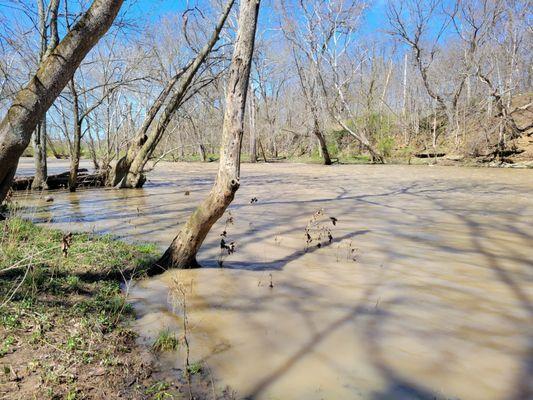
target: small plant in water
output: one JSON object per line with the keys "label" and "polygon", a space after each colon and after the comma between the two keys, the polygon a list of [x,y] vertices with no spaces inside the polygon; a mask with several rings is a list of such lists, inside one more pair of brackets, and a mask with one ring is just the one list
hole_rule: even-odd
{"label": "small plant in water", "polygon": [[325,244],[329,244],[333,242],[333,237],[331,227],[329,226],[330,222],[333,226],[337,226],[338,219],[334,217],[325,215],[324,209],[320,209],[316,211],[308,222],[305,231],[306,244],[305,251],[306,251],[313,246],[320,248]]}
{"label": "small plant in water", "polygon": [[355,262],[358,260],[359,254],[359,249],[355,248],[351,239],[347,242],[340,242],[337,248],[338,249],[337,256],[336,258],[338,263],[341,259],[343,259],[350,260]]}
{"label": "small plant in water", "polygon": [[187,370],[189,374],[194,375],[200,373],[202,370],[202,364],[199,362],[193,362],[192,364],[188,365]]}
{"label": "small plant in water", "polygon": [[227,256],[233,254],[235,251],[236,244],[235,241],[228,242],[228,230],[229,226],[233,225],[234,221],[232,214],[228,211],[228,217],[226,220],[224,229],[220,236],[221,236],[220,247],[220,253],[218,259],[218,266],[222,266],[224,261]]}
{"label": "small plant in water", "polygon": [[[188,336],[188,329],[187,298],[187,289],[184,284],[174,277],[173,282],[172,289],[169,294],[172,305],[175,313],[180,307],[182,311],[183,329],[183,334],[181,340],[185,349],[185,377],[187,380],[189,392],[189,398],[193,399],[190,366],[191,368],[190,359],[190,348]],[[191,281],[190,289],[192,292],[193,281]]]}
{"label": "small plant in water", "polygon": [[156,340],[152,346],[153,350],[159,352],[174,351],[178,349],[179,345],[179,340],[176,336],[174,332],[172,332],[168,329],[163,329],[165,330],[160,331]]}

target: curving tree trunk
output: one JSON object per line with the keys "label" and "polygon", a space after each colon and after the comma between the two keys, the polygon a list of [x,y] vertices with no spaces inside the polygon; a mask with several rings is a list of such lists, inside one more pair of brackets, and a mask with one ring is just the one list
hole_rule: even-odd
{"label": "curving tree trunk", "polygon": [[196,260],[196,254],[212,226],[223,214],[232,201],[240,183],[240,161],[244,124],[244,118],[250,71],[254,46],[260,0],[241,0],[239,20],[239,29],[229,73],[226,97],[226,107],[223,126],[219,168],[214,185],[207,197],[191,216],[157,264],[156,267],[163,269],[170,268],[192,268],[200,266]]}
{"label": "curving tree trunk", "polygon": [[37,125],[43,118],[46,112],[73,76],[75,71],[86,55],[110,27],[124,0],[94,0],[91,6],[79,20],[73,28],[56,47],[42,60],[37,71],[25,88],[18,93],[6,115],[0,123],[0,204],[4,200],[10,188],[20,157],[29,144],[31,136]]}

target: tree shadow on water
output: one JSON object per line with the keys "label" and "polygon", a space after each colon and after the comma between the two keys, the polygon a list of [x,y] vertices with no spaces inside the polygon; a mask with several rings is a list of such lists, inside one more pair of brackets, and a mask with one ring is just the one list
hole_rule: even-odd
{"label": "tree shadow on water", "polygon": [[[297,250],[282,258],[267,262],[243,262],[235,261],[224,263],[222,268],[238,270],[263,271],[281,271],[288,264],[299,259],[307,254],[311,254],[319,250],[329,249],[335,243],[340,242],[346,239],[351,239],[357,236],[363,235],[372,231],[368,230],[358,230],[360,231],[351,232],[336,238],[329,242],[324,243],[319,247],[315,245],[307,249]],[[207,260],[201,263],[204,268],[220,268],[218,261],[212,260]]]}

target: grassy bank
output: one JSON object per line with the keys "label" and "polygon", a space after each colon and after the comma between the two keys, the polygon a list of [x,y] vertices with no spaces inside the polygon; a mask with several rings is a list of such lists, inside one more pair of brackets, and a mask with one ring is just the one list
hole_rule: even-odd
{"label": "grassy bank", "polygon": [[61,245],[68,240],[62,232],[37,226],[19,218],[10,218],[0,223],[0,399],[180,399],[183,393],[188,393],[183,379],[170,381],[157,377],[157,357],[151,349],[136,344],[136,333],[129,328],[135,314],[119,287],[124,280],[142,276],[144,268],[151,263],[157,254],[154,246],[135,246],[116,241],[109,237],[97,237],[86,234],[73,234],[70,245]]}

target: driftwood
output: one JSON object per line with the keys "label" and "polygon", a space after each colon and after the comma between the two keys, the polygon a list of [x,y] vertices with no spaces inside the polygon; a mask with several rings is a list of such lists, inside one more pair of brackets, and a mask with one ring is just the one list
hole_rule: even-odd
{"label": "driftwood", "polygon": [[443,157],[447,154],[445,153],[427,153],[423,152],[425,153],[420,153],[413,155],[417,158],[434,158]]}
{"label": "driftwood", "polygon": [[[516,149],[507,149],[503,150],[499,149],[495,149],[494,151],[484,154],[480,154],[476,156],[482,162],[489,162],[493,161],[497,158],[500,158],[503,162],[505,157],[516,155],[523,153],[526,150],[522,149],[514,148]],[[513,162],[509,160],[504,161],[510,161],[511,164]]]}
{"label": "driftwood", "polygon": [[[105,182],[105,174],[101,173],[89,174],[87,169],[80,169],[78,172],[77,187],[97,187],[104,186]],[[59,189],[68,187],[69,171],[54,175],[49,175],[46,181],[49,189]],[[30,189],[34,178],[32,175],[28,177],[15,177],[12,187],[13,190],[25,190]]]}

